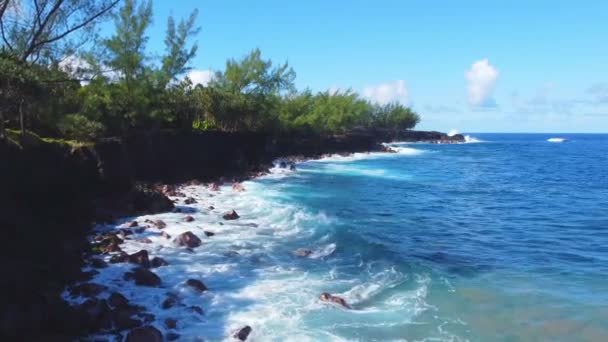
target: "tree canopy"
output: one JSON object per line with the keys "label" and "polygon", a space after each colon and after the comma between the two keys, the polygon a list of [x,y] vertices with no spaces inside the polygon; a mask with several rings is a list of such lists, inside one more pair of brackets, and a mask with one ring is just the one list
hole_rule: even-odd
{"label": "tree canopy", "polygon": [[[264,57],[257,47],[241,58],[227,60],[224,69],[216,72],[208,84],[195,84],[186,76],[199,49],[194,39],[200,31],[197,21],[198,10],[194,10],[188,17],[177,20],[170,15],[166,24],[165,49],[161,56],[148,50],[148,31],[152,24],[153,7],[151,0],[124,0],[120,2],[108,0],[34,0],[30,1],[0,0],[0,33],[2,37],[0,49],[0,135],[6,123],[10,127],[26,127],[47,135],[82,140],[92,140],[104,136],[121,136],[137,130],[167,129],[277,132],[300,130],[313,131],[321,134],[345,132],[356,127],[379,127],[398,130],[414,128],[421,118],[413,111],[400,103],[375,104],[352,90],[332,92],[328,91],[315,93],[308,89],[299,91],[295,86],[296,73],[287,62],[277,63]],[[95,27],[100,21],[111,18],[114,23],[114,31],[108,37],[98,37]]]}

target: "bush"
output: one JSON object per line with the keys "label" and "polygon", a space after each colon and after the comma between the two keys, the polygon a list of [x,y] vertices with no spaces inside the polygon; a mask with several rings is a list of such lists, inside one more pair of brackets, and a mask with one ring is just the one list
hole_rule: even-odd
{"label": "bush", "polygon": [[58,126],[59,129],[64,136],[80,141],[87,141],[94,140],[102,136],[105,130],[104,125],[79,114],[72,114],[64,117],[60,122]]}

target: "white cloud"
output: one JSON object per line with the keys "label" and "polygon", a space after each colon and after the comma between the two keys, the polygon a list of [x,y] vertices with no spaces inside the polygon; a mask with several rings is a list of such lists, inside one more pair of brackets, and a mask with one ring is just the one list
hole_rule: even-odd
{"label": "white cloud", "polygon": [[469,103],[474,106],[485,107],[492,107],[496,105],[495,101],[492,96],[499,74],[498,70],[489,63],[488,59],[483,59],[473,63],[469,71],[465,71],[465,77],[468,82],[468,87],[467,85]]}
{"label": "white cloud", "polygon": [[205,70],[195,69],[190,71],[187,75],[187,76],[192,82],[195,85],[201,84],[201,85],[205,86],[212,80],[214,76],[214,72],[211,70]]}
{"label": "white cloud", "polygon": [[372,101],[382,105],[392,102],[398,102],[404,105],[409,105],[409,92],[406,86],[405,81],[401,80],[396,80],[398,81],[384,83],[378,85],[365,87],[363,91],[364,96]]}

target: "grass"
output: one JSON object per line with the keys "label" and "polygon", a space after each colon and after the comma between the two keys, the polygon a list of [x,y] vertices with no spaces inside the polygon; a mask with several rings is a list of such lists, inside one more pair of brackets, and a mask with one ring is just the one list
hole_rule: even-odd
{"label": "grass", "polygon": [[30,131],[26,131],[23,138],[20,130],[12,129],[6,129],[5,132],[7,138],[11,142],[22,148],[24,144],[25,145],[35,145],[45,143],[62,145],[74,148],[83,147],[94,146],[94,143],[89,141],[81,141],[57,138],[41,137],[34,133]]}

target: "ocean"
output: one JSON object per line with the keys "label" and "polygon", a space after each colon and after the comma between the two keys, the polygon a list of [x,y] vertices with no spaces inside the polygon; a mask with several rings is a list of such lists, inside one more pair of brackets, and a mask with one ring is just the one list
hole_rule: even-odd
{"label": "ocean", "polygon": [[[190,230],[203,240],[203,245],[190,252],[175,245],[150,228],[126,241],[123,249],[130,254],[146,248],[152,256],[161,256],[171,264],[153,270],[163,279],[161,288],[140,287],[123,280],[122,274],[134,266],[129,264],[111,264],[92,279],[124,294],[133,303],[142,305],[157,317],[154,325],[166,334],[165,318],[176,318],[179,340],[231,341],[232,331],[248,324],[253,329],[248,341],[608,341],[608,135],[562,134],[471,134],[467,144],[391,144],[399,153],[359,153],[348,156],[335,156],[299,163],[295,171],[275,167],[270,175],[242,183],[246,191],[237,193],[228,184],[216,192],[202,186],[188,186],[181,190],[198,203],[177,205],[188,213],[169,213],[132,218],[128,220],[163,219],[171,236]],[[353,308],[345,309],[318,300],[322,291],[343,297]],[[201,279],[210,290],[200,295],[182,285],[189,278]],[[160,307],[168,292],[179,296],[181,304],[166,310]],[[241,218],[225,222],[221,213],[235,209]],[[301,247],[312,251],[306,258],[292,253]],[[202,307],[204,316],[187,309],[193,304]],[[193,222],[181,221],[186,214],[194,216]],[[97,227],[101,230],[115,229],[121,225]],[[203,231],[211,231],[216,235],[206,237]],[[137,242],[145,236],[151,243]]]}

